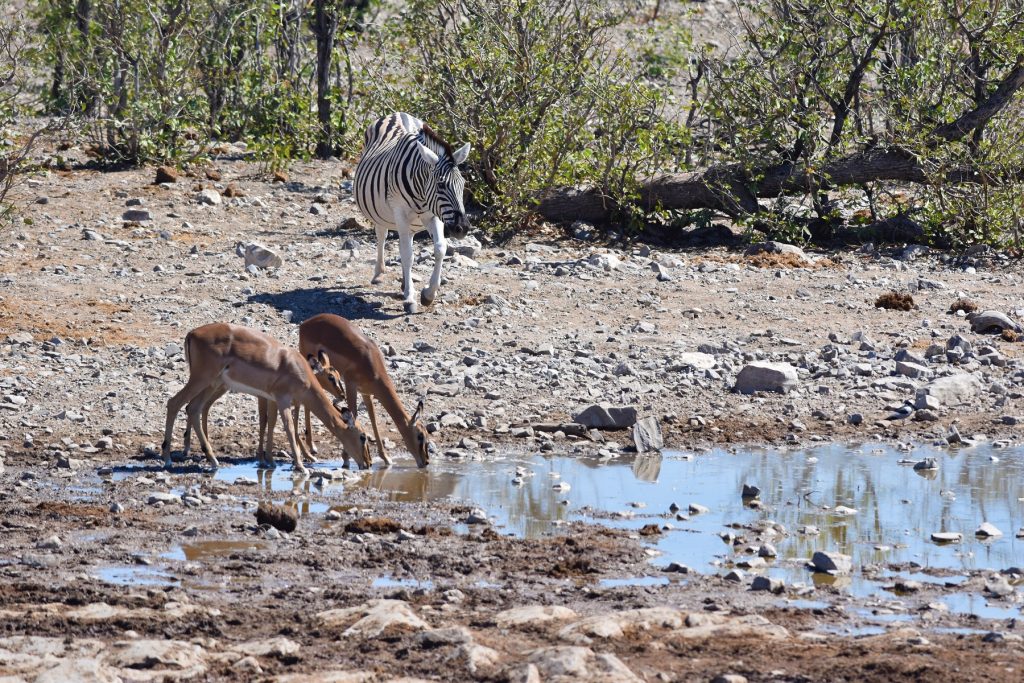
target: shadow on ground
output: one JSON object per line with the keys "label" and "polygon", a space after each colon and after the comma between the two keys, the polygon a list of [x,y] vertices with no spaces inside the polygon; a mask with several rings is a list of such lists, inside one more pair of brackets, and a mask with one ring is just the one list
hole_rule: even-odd
{"label": "shadow on ground", "polygon": [[362,296],[342,288],[317,287],[304,288],[272,293],[261,293],[250,296],[248,302],[269,305],[280,311],[292,311],[292,322],[297,324],[315,315],[322,313],[332,313],[350,320],[390,320],[402,317],[400,313],[390,314],[381,310],[382,303],[366,301]]}

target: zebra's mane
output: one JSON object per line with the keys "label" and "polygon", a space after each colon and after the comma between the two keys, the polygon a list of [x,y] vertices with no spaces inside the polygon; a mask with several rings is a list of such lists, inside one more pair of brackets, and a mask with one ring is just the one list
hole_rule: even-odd
{"label": "zebra's mane", "polygon": [[[454,152],[450,144],[442,138],[426,124],[422,124],[421,133],[425,140],[434,143],[435,146],[440,147],[449,158],[454,158]],[[435,152],[440,151],[435,149]]]}

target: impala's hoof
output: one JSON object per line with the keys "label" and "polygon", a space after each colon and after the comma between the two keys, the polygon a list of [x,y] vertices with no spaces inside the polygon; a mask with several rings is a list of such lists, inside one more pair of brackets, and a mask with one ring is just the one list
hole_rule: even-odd
{"label": "impala's hoof", "polygon": [[372,285],[379,285],[381,282],[383,278],[383,274],[382,273],[374,276],[370,281]]}
{"label": "impala's hoof", "polygon": [[417,311],[416,304],[412,301],[404,301],[403,304],[404,312],[407,314],[415,314]]}

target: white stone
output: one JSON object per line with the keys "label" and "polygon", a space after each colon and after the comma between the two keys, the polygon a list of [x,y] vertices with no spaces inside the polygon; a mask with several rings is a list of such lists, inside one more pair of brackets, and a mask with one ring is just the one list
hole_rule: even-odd
{"label": "white stone", "polygon": [[963,403],[972,398],[981,391],[982,387],[981,381],[973,374],[961,373],[934,380],[924,387],[918,389],[915,401],[915,408],[920,409],[927,408],[934,409],[936,406],[928,401],[929,398],[944,406],[953,406]]}
{"label": "white stone", "polygon": [[983,522],[978,528],[975,533],[976,536],[983,537],[998,537],[1003,535],[1003,532],[989,522]]}
{"label": "white stone", "polygon": [[345,628],[341,637],[373,638],[378,636],[386,630],[398,630],[418,631],[429,628],[429,624],[414,613],[407,601],[382,599],[369,601],[357,607],[329,610],[316,614],[316,620],[323,626],[329,628]]}
{"label": "white stone", "polygon": [[497,628],[511,628],[530,627],[555,621],[563,621],[576,618],[576,612],[569,608],[563,606],[531,605],[504,610],[493,617]]}
{"label": "white stone", "polygon": [[824,572],[835,575],[842,575],[849,574],[852,569],[852,558],[848,555],[826,551],[816,551],[812,557],[811,561],[816,571]]}

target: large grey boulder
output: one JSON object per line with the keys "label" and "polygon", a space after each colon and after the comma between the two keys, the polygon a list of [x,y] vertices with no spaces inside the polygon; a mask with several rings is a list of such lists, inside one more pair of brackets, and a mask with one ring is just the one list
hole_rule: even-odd
{"label": "large grey boulder", "polygon": [[734,390],[740,393],[749,394],[760,391],[768,391],[786,393],[798,385],[798,378],[796,368],[786,363],[779,363],[756,361],[745,366],[738,374]]}
{"label": "large grey boulder", "polygon": [[572,421],[594,429],[626,429],[634,425],[637,421],[637,411],[635,407],[631,406],[614,407],[606,403],[602,403],[589,406],[574,416]]}
{"label": "large grey boulder", "polygon": [[951,406],[965,402],[977,395],[982,390],[982,382],[975,376],[966,372],[936,379],[925,386],[917,390],[915,401],[915,408],[920,409],[930,407],[928,398],[933,403],[937,401],[940,405]]}

